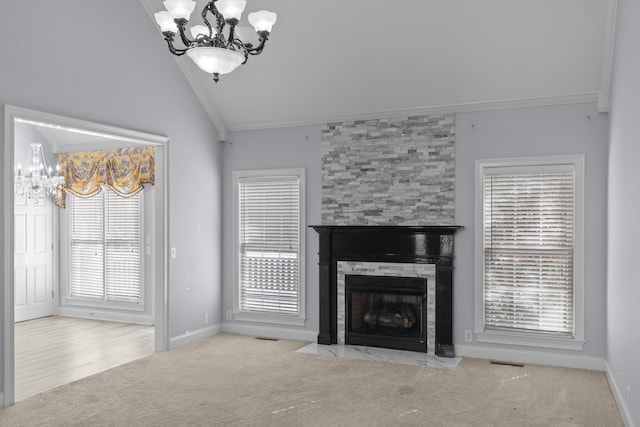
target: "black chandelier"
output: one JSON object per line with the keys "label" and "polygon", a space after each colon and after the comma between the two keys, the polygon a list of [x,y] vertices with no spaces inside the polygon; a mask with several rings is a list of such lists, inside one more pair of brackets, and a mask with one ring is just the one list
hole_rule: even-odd
{"label": "black chandelier", "polygon": [[[218,82],[220,75],[229,73],[240,65],[245,63],[250,55],[257,55],[261,53],[277,17],[275,13],[263,10],[249,14],[248,19],[258,35],[257,45],[249,41],[252,35],[242,34],[247,41],[243,41],[238,37],[244,28],[237,26],[246,5],[246,0],[209,0],[202,10],[201,14],[204,25],[196,25],[190,28],[192,39],[187,36],[186,27],[191,14],[195,8],[196,2],[192,0],[165,0],[163,4],[167,10],[159,12],[154,15],[167,43],[170,52],[177,56],[186,54],[204,71],[213,75],[213,81]],[[174,40],[178,34],[183,47],[175,47]],[[210,13],[213,18],[213,25],[208,18]]]}

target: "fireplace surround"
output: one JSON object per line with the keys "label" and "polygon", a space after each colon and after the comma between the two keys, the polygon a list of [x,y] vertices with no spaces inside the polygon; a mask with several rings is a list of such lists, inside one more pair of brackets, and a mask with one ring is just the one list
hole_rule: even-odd
{"label": "fireplace surround", "polygon": [[455,356],[453,341],[452,317],[454,234],[461,226],[353,226],[320,225],[312,227],[319,233],[319,303],[320,329],[318,337],[318,344],[338,344],[337,283],[338,261],[355,261],[389,263],[434,264],[436,273],[435,288],[435,348],[426,351],[433,351],[440,356],[451,357]]}

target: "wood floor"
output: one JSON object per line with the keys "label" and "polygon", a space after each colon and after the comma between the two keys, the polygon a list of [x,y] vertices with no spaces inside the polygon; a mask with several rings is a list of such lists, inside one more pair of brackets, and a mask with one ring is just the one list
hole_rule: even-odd
{"label": "wood floor", "polygon": [[154,327],[150,326],[61,317],[46,317],[15,324],[15,400],[18,401],[35,394],[149,355],[154,351]]}

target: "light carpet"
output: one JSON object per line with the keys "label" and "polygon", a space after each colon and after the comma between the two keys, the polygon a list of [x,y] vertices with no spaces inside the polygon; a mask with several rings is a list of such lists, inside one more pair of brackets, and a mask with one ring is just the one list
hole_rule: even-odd
{"label": "light carpet", "polygon": [[0,426],[353,426],[624,426],[603,372],[532,365],[521,367],[493,365],[486,360],[465,358],[456,369],[443,369],[304,354],[294,351],[308,343],[286,340],[268,341],[240,335],[221,334],[165,353],[159,353],[34,396],[0,411]]}

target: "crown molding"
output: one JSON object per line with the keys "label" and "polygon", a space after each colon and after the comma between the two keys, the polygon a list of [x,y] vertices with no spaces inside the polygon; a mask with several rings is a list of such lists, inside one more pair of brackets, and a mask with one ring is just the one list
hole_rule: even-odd
{"label": "crown molding", "polygon": [[249,123],[227,126],[228,131],[239,131],[315,125],[322,125],[328,123],[387,118],[399,118],[412,116],[446,114],[488,111],[506,109],[539,107],[581,103],[591,103],[598,102],[598,92],[581,93],[555,96],[499,100],[433,106],[383,111],[379,111],[356,114],[349,114],[341,116],[328,116],[311,119],[306,119],[276,122]]}

